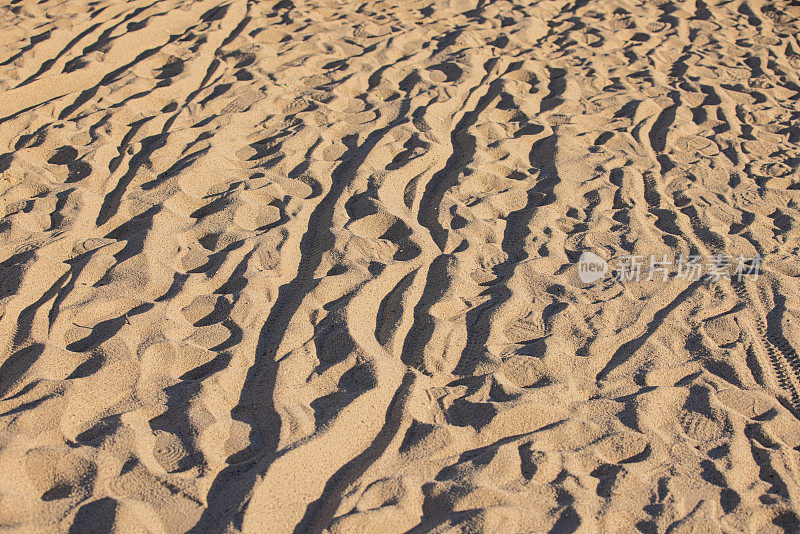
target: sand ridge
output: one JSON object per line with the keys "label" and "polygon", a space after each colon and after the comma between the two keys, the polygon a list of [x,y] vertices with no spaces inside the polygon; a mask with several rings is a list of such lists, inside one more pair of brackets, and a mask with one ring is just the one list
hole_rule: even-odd
{"label": "sand ridge", "polygon": [[[40,2],[14,0],[0,10],[0,526],[13,532],[537,532],[796,531],[800,522],[800,392],[798,252],[800,6],[790,0],[436,1],[162,0]],[[613,264],[623,256],[763,257],[758,277],[616,279]],[[589,249],[610,262],[608,275],[589,285],[578,280],[577,259]]]}

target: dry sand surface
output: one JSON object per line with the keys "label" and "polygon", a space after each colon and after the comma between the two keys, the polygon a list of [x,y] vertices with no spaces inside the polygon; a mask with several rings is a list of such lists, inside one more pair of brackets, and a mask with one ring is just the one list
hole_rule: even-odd
{"label": "dry sand surface", "polygon": [[[720,532],[797,532],[800,528],[800,261],[800,3],[783,0],[304,1],[300,0],[9,0],[0,7],[0,523],[3,532]],[[728,269],[721,276],[680,277],[676,258],[703,258],[753,258],[744,277]],[[625,277],[624,258],[667,255],[675,268],[668,277]],[[609,270],[596,281],[582,281],[578,258],[587,250],[608,261]]]}

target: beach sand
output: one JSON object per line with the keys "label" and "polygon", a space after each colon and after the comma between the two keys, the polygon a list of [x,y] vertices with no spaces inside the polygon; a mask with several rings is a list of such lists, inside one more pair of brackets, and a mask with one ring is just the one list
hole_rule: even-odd
{"label": "beach sand", "polygon": [[[783,0],[304,1],[200,0],[13,0],[0,7],[0,523],[3,532],[331,532],[797,532],[800,528],[800,261],[800,3]],[[588,252],[600,271],[587,282],[580,257]],[[694,277],[681,270],[689,257],[706,270]],[[667,265],[653,276],[653,257]]]}

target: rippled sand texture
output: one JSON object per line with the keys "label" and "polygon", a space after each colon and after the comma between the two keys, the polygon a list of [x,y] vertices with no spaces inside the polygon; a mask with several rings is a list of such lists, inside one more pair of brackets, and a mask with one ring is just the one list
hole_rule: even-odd
{"label": "rippled sand texture", "polygon": [[[799,208],[800,6],[786,1],[367,1],[12,0],[0,8],[0,505],[0,525],[19,532],[344,532],[797,531],[800,507]],[[763,275],[756,279],[577,282],[575,261],[585,249],[622,254],[764,255]]]}

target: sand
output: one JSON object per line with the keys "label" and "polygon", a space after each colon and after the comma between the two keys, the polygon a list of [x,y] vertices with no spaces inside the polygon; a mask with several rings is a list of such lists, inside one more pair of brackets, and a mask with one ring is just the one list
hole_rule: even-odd
{"label": "sand", "polygon": [[[0,8],[0,527],[3,532],[781,532],[800,531],[800,170],[800,3],[782,0],[305,1],[301,0],[11,0]],[[668,257],[666,276],[632,276],[624,261]],[[679,260],[699,257],[708,275],[680,277]],[[586,251],[605,272],[587,282],[580,258]],[[722,257],[733,259],[723,272],[709,276]]]}

